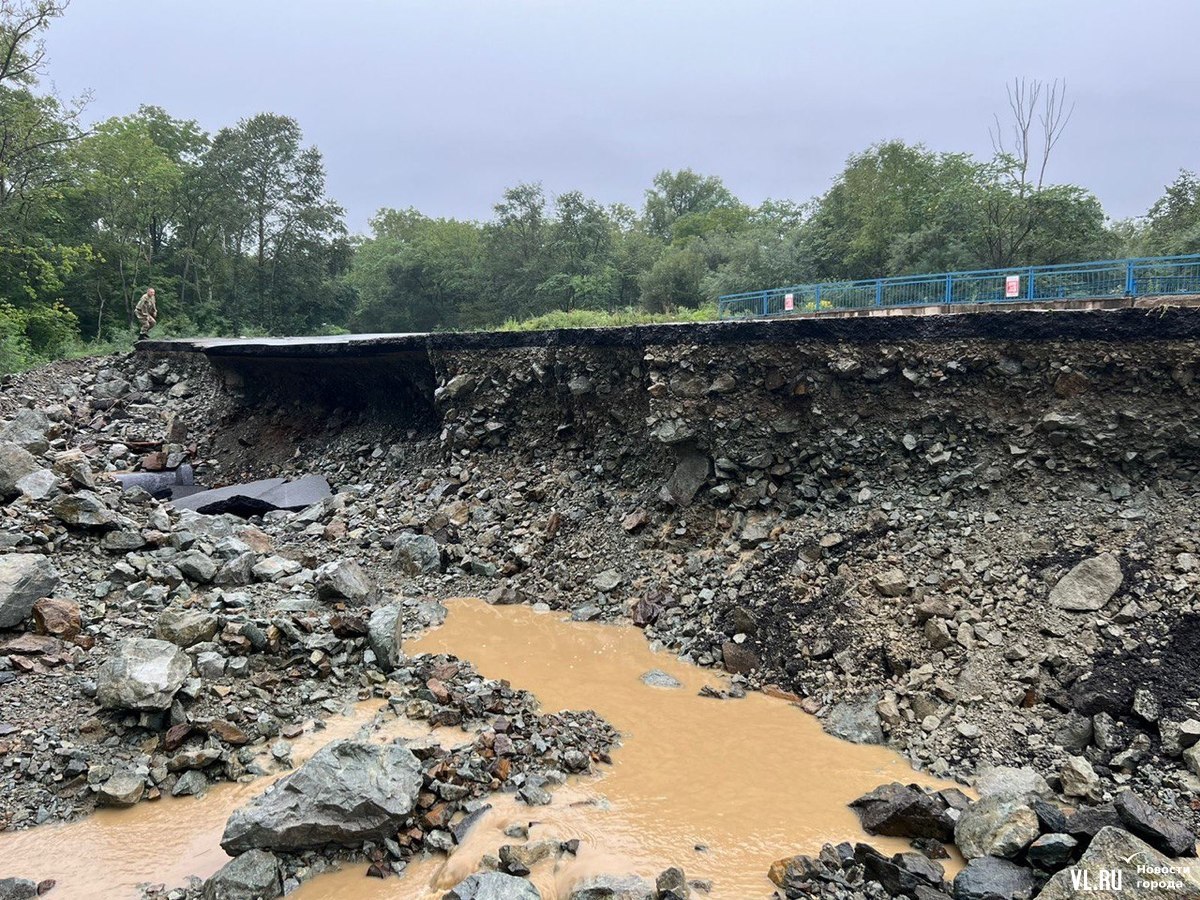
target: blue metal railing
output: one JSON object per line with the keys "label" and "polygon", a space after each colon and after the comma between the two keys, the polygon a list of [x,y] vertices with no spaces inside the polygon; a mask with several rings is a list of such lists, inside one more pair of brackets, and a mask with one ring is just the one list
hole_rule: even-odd
{"label": "blue metal railing", "polygon": [[799,285],[721,296],[718,302],[719,318],[801,315],[829,311],[916,306],[1043,301],[1200,294],[1200,254],[1156,257],[893,277],[857,281]]}

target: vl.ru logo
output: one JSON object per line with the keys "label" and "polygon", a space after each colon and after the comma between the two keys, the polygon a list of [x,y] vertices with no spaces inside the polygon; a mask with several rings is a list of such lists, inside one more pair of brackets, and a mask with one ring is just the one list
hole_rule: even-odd
{"label": "vl.ru logo", "polygon": [[1099,891],[1120,892],[1123,888],[1123,871],[1119,869],[1099,869],[1092,871],[1080,868],[1070,868],[1069,873],[1073,890],[1082,892]]}

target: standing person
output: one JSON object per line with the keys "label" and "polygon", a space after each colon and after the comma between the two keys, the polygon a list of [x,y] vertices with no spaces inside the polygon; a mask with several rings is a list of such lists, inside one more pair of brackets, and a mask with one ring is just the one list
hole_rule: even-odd
{"label": "standing person", "polygon": [[140,339],[147,338],[150,331],[155,325],[157,321],[157,311],[154,288],[150,287],[141,297],[135,308],[135,315],[140,326]]}

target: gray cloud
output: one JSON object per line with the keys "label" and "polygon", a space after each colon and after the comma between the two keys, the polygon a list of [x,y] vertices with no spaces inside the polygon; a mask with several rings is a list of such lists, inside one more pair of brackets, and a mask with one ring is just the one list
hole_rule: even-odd
{"label": "gray cloud", "polygon": [[1094,0],[967,2],[868,0],[834,3],[793,0],[373,0],[77,0],[50,35],[51,77],[63,93],[95,92],[89,115],[98,120],[152,102],[213,129],[264,110],[294,115],[326,156],[331,193],[347,207],[352,228],[361,229],[378,206],[414,206],[431,215],[486,217],[503,188],[522,180],[541,180],[551,192],[578,188],[606,202],[638,203],[656,170],[688,166],[721,176],[742,199],[808,198],[826,188],[848,154],[895,136],[937,149],[990,153],[988,127],[1012,76],[1066,78],[1078,108],[1050,174],[1092,188],[1115,217],[1142,214],[1181,167],[1200,168],[1200,73],[1194,49],[1200,6],[1185,2]]}

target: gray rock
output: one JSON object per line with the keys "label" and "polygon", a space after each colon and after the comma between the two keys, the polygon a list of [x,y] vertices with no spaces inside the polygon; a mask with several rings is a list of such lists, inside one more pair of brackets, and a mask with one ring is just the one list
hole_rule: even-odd
{"label": "gray rock", "polygon": [[453,887],[450,891],[443,895],[443,900],[542,900],[541,894],[533,884],[522,878],[499,872],[485,872],[471,875]]}
{"label": "gray rock", "polygon": [[397,744],[379,745],[340,739],[325,746],[296,771],[284,777],[268,790],[229,817],[220,845],[230,854],[252,849],[291,850],[313,849],[329,844],[353,847],[391,837],[413,811],[422,783],[420,763],[410,750]]}
{"label": "gray rock", "polygon": [[70,481],[79,487],[90,488],[95,487],[95,480],[88,457],[77,447],[55,454],[53,465],[53,471],[61,477]]}
{"label": "gray rock", "polygon": [[837,737],[859,744],[883,744],[885,738],[876,708],[880,698],[876,693],[861,701],[845,701],[834,705],[823,723],[824,730]]}
{"label": "gray rock", "polygon": [[20,478],[16,483],[16,489],[23,496],[34,501],[44,501],[51,497],[57,492],[59,479],[51,470],[40,468]]}
{"label": "gray rock", "polygon": [[138,530],[120,529],[106,532],[100,540],[101,548],[110,552],[123,553],[137,550],[146,545],[146,541]]}
{"label": "gray rock", "polygon": [[677,688],[681,687],[681,683],[671,675],[659,669],[651,669],[639,677],[642,682],[650,686],[662,688]]}
{"label": "gray rock", "polygon": [[1052,797],[1053,792],[1044,778],[1033,769],[1021,767],[993,766],[981,770],[978,775],[974,787],[981,798],[993,796],[1022,797],[1032,794],[1041,797]]}
{"label": "gray rock", "polygon": [[219,626],[219,621],[216,615],[202,610],[194,609],[168,608],[161,613],[155,623],[155,633],[158,638],[186,649],[200,642],[211,641],[216,634]]}
{"label": "gray rock", "polygon": [[51,510],[60,520],[69,525],[80,527],[105,527],[115,524],[116,519],[113,513],[95,493],[86,490],[71,494],[62,494],[51,505]]}
{"label": "gray rock", "polygon": [[1076,712],[1070,712],[1063,718],[1054,735],[1054,740],[1066,750],[1071,753],[1081,753],[1091,744],[1093,735],[1093,727],[1091,718],[1083,716]]}
{"label": "gray rock", "polygon": [[216,576],[218,569],[218,563],[207,555],[197,550],[193,550],[178,554],[171,559],[172,564],[187,578],[191,581],[201,583],[211,582]]}
{"label": "gray rock", "polygon": [[969,861],[953,880],[953,894],[956,900],[1030,900],[1034,895],[1039,880],[1033,871],[1008,860],[991,857],[982,857]]}
{"label": "gray rock", "polygon": [[1027,857],[1030,863],[1045,871],[1056,871],[1068,862],[1073,855],[1078,845],[1078,841],[1069,835],[1060,833],[1052,833],[1040,836],[1031,844],[1027,851]]}
{"label": "gray rock", "polygon": [[392,604],[376,609],[368,619],[368,644],[376,658],[379,669],[385,673],[390,672],[397,668],[403,658],[402,643],[402,627],[403,621],[402,610],[399,604]]}
{"label": "gray rock", "polygon": [[1100,779],[1088,759],[1077,756],[1070,756],[1061,767],[1059,772],[1063,796],[1084,798],[1098,796],[1100,788]]}
{"label": "gray rock", "polygon": [[28,618],[36,601],[53,593],[59,584],[59,575],[48,557],[28,554],[5,554],[0,557],[0,628],[12,628],[20,624]]}
{"label": "gray rock", "polygon": [[15,496],[18,492],[18,483],[24,478],[42,469],[33,455],[16,443],[0,443],[0,501]]}
{"label": "gray rock", "polygon": [[409,533],[402,533],[395,536],[392,559],[397,568],[403,573],[411,575],[420,575],[439,571],[441,566],[441,553],[437,542],[431,536]]}
{"label": "gray rock", "polygon": [[660,492],[660,498],[665,502],[681,507],[688,507],[709,476],[709,458],[695,449],[681,451],[674,471]]}
{"label": "gray rock", "polygon": [[599,573],[592,578],[592,584],[599,591],[603,593],[608,593],[614,590],[622,584],[623,578],[621,574],[613,569],[608,569]]}
{"label": "gray rock", "polygon": [[662,871],[656,880],[657,900],[690,900],[691,892],[683,869],[675,866]]}
{"label": "gray rock", "polygon": [[1073,611],[1095,611],[1104,607],[1122,585],[1123,577],[1119,562],[1112,553],[1103,553],[1077,565],[1055,585],[1050,594],[1050,603],[1058,608]]}
{"label": "gray rock", "polygon": [[1196,851],[1196,840],[1190,829],[1163,814],[1130,790],[1126,790],[1117,795],[1113,804],[1125,828],[1159,851],[1174,857],[1183,856],[1194,856]]}
{"label": "gray rock", "polygon": [[254,579],[266,582],[274,582],[286,576],[299,573],[303,567],[299,562],[278,555],[274,555],[260,561],[252,566],[251,573]]}
{"label": "gray rock", "polygon": [[475,388],[477,384],[475,377],[469,374],[463,373],[453,377],[435,391],[435,400],[452,400],[471,393]]}
{"label": "gray rock", "polygon": [[907,577],[902,570],[895,568],[890,568],[877,574],[872,580],[876,590],[884,597],[898,597],[907,593],[908,589]]}
{"label": "gray rock", "polygon": [[[1126,900],[1132,896],[1142,900],[1196,900],[1200,895],[1200,870],[1186,863],[1179,865],[1130,833],[1115,827],[1105,827],[1098,832],[1077,864],[1054,875],[1039,894],[1039,900],[1076,900],[1081,897],[1097,900]],[[1162,875],[1138,875],[1138,868],[1162,871]],[[1172,880],[1180,882],[1178,887],[1171,885]]]}
{"label": "gray rock", "polygon": [[0,900],[31,900],[37,896],[37,883],[28,879],[9,877],[0,878]]}
{"label": "gray rock", "polygon": [[568,900],[652,900],[654,891],[649,883],[637,876],[623,876],[601,875],[586,879],[572,887]]}
{"label": "gray rock", "polygon": [[252,849],[238,856],[226,864],[205,882],[203,890],[203,900],[271,900],[282,894],[281,868],[277,859],[272,853],[256,849]]}
{"label": "gray rock", "polygon": [[946,843],[954,837],[954,822],[944,798],[937,794],[929,794],[917,786],[892,783],[880,786],[849,804],[859,816],[863,829],[871,834],[910,838],[932,838]]}
{"label": "gray rock", "polygon": [[49,448],[48,434],[51,426],[49,418],[42,411],[26,408],[18,411],[14,417],[0,426],[0,443],[14,443],[35,456],[46,453]]}
{"label": "gray rock", "polygon": [[120,807],[132,806],[142,799],[145,789],[144,777],[128,771],[116,772],[101,784],[97,792],[97,801],[100,805]]}
{"label": "gray rock", "polygon": [[153,639],[134,638],[121,641],[97,670],[97,699],[101,706],[111,709],[154,710],[168,710],[175,695],[191,673],[192,665],[189,656],[171,642]]}
{"label": "gray rock", "polygon": [[987,856],[1014,858],[1039,836],[1040,830],[1037,816],[1031,808],[1019,799],[1000,795],[994,795],[979,800],[961,814],[954,831],[955,842],[966,860]]}
{"label": "gray rock", "polygon": [[376,595],[378,590],[361,565],[352,560],[338,560],[326,564],[317,569],[315,585],[317,597],[323,601],[344,600],[353,605],[363,605],[369,603]]}
{"label": "gray rock", "polygon": [[189,769],[182,773],[171,790],[171,795],[175,797],[184,796],[202,796],[208,790],[208,781],[202,772],[196,769]]}

